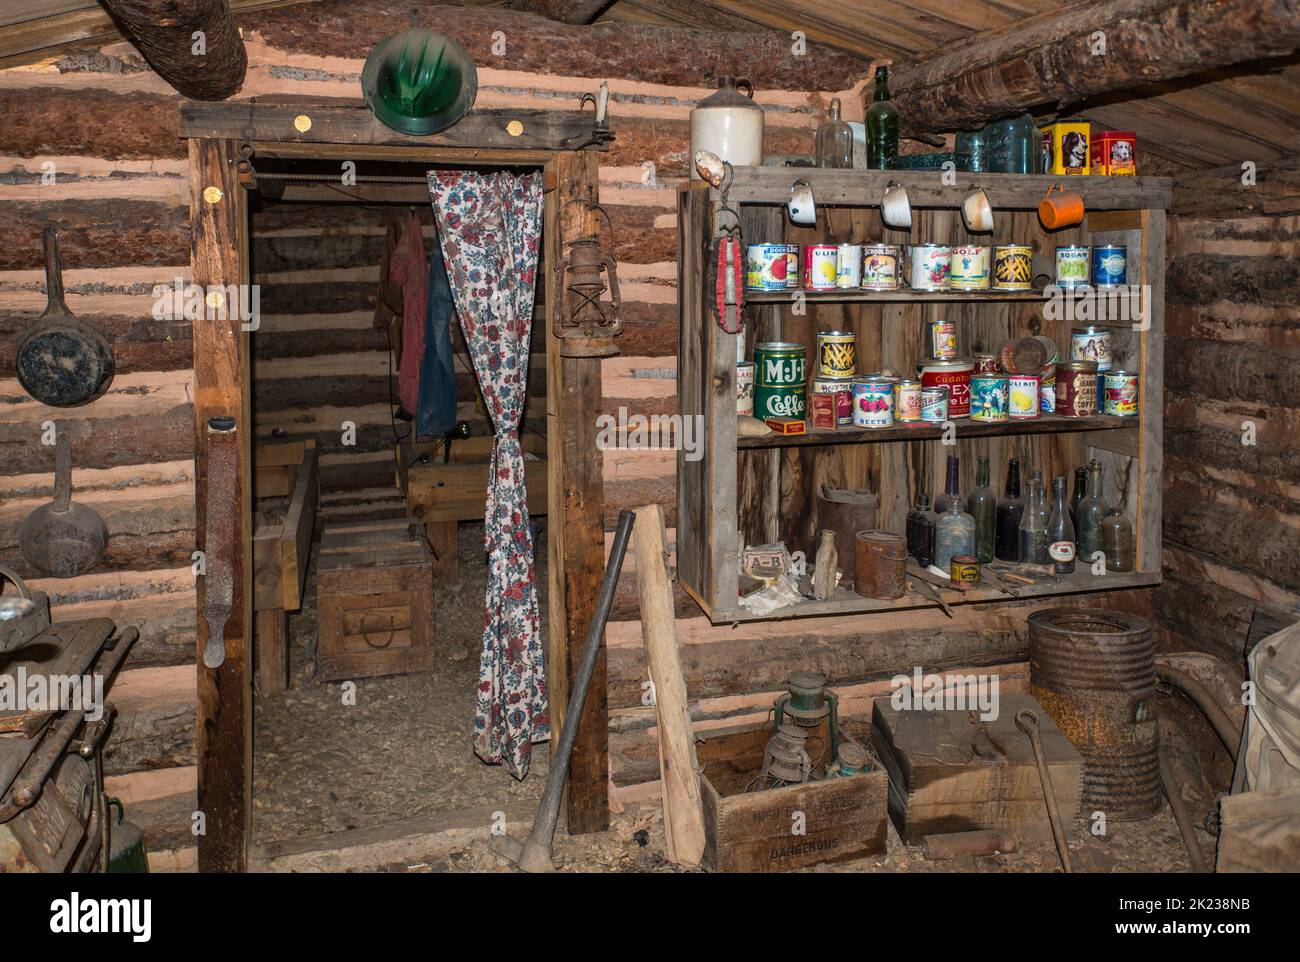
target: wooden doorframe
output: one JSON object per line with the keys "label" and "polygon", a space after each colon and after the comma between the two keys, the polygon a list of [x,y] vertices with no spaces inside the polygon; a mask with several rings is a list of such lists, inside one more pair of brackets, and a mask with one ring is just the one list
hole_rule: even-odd
{"label": "wooden doorframe", "polygon": [[[596,419],[602,406],[599,358],[561,358],[552,322],[558,299],[552,269],[570,241],[597,233],[592,204],[598,199],[598,144],[569,148],[575,132],[590,131],[592,113],[477,110],[445,134],[418,141],[377,126],[364,106],[310,105],[256,107],[243,103],[182,105],[182,134],[189,142],[192,282],[210,291],[249,283],[248,178],[238,171],[242,148],[252,147],[253,156],[426,162],[470,166],[540,166],[547,181],[544,213],[548,453],[548,682],[554,747],[558,737],[572,675],[590,624],[604,564],[603,467],[595,447]],[[201,655],[207,635],[203,577],[196,578],[197,756],[198,807],[203,825],[197,840],[199,872],[245,871],[251,835],[252,728],[252,498],[249,339],[235,311],[232,319],[193,324],[194,373],[196,525],[198,548],[206,554],[207,426],[213,417],[234,417],[239,438],[234,532],[234,601],[225,629],[226,661],[216,670],[205,667]],[[606,679],[603,650],[575,743],[569,779],[567,822],[570,833],[598,831],[608,827]],[[314,117],[304,131],[300,117]]]}

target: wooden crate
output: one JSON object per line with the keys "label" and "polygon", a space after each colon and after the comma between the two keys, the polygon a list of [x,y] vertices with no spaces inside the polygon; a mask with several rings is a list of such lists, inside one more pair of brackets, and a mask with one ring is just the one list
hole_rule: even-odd
{"label": "wooden crate", "polygon": [[[697,745],[697,757],[702,767],[701,783],[706,839],[704,867],[716,872],[768,872],[785,871],[823,862],[857,858],[885,851],[888,777],[882,768],[860,775],[750,793],[744,789],[761,770],[765,745],[773,733],[771,724],[758,724],[706,733]],[[802,813],[803,834],[793,834],[795,813]]]}
{"label": "wooden crate", "polygon": [[874,701],[872,743],[889,776],[889,813],[901,837],[910,844],[919,844],[925,835],[994,828],[1020,838],[1052,838],[1039,777],[1028,736],[1014,726],[1015,712],[1027,707],[1037,712],[1045,757],[1062,817],[1069,819],[1078,811],[1083,759],[1030,694],[1003,694],[999,697],[999,718],[983,722],[988,734],[1006,753],[1004,758],[983,734],[975,743],[977,727],[967,710],[898,710],[885,697]]}
{"label": "wooden crate", "polygon": [[329,526],[322,533],[318,566],[317,595],[318,629],[318,677],[323,680],[337,680],[426,671],[432,667],[433,654],[432,635],[433,604],[431,556],[414,520],[404,519],[395,521],[366,522]]}

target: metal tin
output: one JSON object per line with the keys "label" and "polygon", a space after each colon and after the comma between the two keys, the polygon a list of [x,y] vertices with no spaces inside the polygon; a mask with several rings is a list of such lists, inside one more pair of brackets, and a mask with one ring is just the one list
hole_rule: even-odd
{"label": "metal tin", "polygon": [[1027,291],[1032,289],[1032,249],[1025,245],[1003,245],[993,247],[992,289],[1002,291]]}
{"label": "metal tin", "polygon": [[790,342],[766,342],[755,345],[755,391],[754,404],[755,416],[765,420],[771,417],[783,417],[804,418],[806,414],[806,352],[803,344]]}
{"label": "metal tin", "polygon": [[905,592],[907,549],[905,536],[882,530],[865,530],[857,533],[855,539],[855,566],[854,591],[861,596],[883,600],[891,600],[903,597]]}
{"label": "metal tin", "polygon": [[1056,247],[1056,262],[1055,280],[1058,287],[1069,290],[1088,286],[1090,273],[1090,247],[1082,244]]}
{"label": "metal tin", "polygon": [[1072,361],[1059,363],[1056,368],[1055,403],[1055,413],[1063,417],[1089,417],[1097,414],[1098,376],[1095,363],[1088,361]]}
{"label": "metal tin", "polygon": [[894,422],[893,409],[894,394],[892,381],[874,378],[854,382],[853,424],[860,427],[883,428],[892,426]]}
{"label": "metal tin", "polygon": [[1108,415],[1122,417],[1136,416],[1140,410],[1139,373],[1121,370],[1113,370],[1102,375],[1103,397],[1103,413]]}
{"label": "metal tin", "polygon": [[896,422],[915,422],[921,420],[921,398],[922,388],[919,381],[908,379],[894,382],[894,415]]}
{"label": "metal tin", "polygon": [[970,404],[970,381],[974,365],[970,360],[957,359],[953,360],[928,362],[921,368],[921,380],[923,388],[943,385],[949,388],[949,400],[947,413],[949,418],[963,418],[969,416]]}
{"label": "metal tin", "polygon": [[827,394],[820,394],[814,391],[807,399],[808,403],[809,419],[812,428],[823,430],[835,430],[838,426],[838,421],[836,409],[837,399],[835,395]]}
{"label": "metal tin", "polygon": [[1112,340],[1113,336],[1111,329],[1096,325],[1090,325],[1083,328],[1072,329],[1070,341],[1070,360],[1095,362],[1099,373],[1104,373],[1112,368],[1113,362]]}
{"label": "metal tin", "polygon": [[929,423],[943,423],[948,421],[948,414],[950,391],[947,385],[936,385],[929,387],[922,385],[920,400],[920,420]]}
{"label": "metal tin", "polygon": [[1000,364],[996,355],[985,353],[975,353],[972,358],[973,362],[973,374],[1003,374],[1002,369]]}
{"label": "metal tin", "polygon": [[1054,414],[1056,409],[1056,364],[1058,359],[1055,350],[1052,356],[1046,364],[1040,374],[1040,382],[1039,391],[1041,412],[1045,414]]}
{"label": "metal tin", "polygon": [[1154,651],[1150,623],[1137,615],[1099,608],[1054,608],[1030,614],[1028,621],[1032,694],[1083,757],[1081,812],[1104,811],[1110,819],[1129,820],[1148,818],[1163,807],[1158,770],[1157,726]]}
{"label": "metal tin", "polygon": [[975,587],[979,586],[981,568],[978,559],[969,555],[953,555],[950,559],[950,580],[969,587]]}
{"label": "metal tin", "polygon": [[754,401],[755,381],[754,376],[755,366],[752,362],[742,361],[737,363],[736,382],[737,414],[742,415],[752,416],[754,412]]}
{"label": "metal tin", "polygon": [[1014,374],[1009,376],[1008,413],[1010,419],[1022,420],[1035,419],[1041,416],[1039,393],[1040,383],[1040,376],[1036,374]]}
{"label": "metal tin", "polygon": [[982,375],[976,374],[971,378],[970,403],[970,420],[991,423],[1000,423],[1008,420],[1009,381],[1005,375]]}
{"label": "metal tin", "polygon": [[859,287],[861,281],[862,265],[862,246],[853,244],[839,244],[837,250],[836,275],[836,287],[842,289],[854,289]]}
{"label": "metal tin", "polygon": [[925,244],[909,246],[908,250],[909,272],[909,286],[914,290],[937,291],[949,289],[949,277],[951,266],[952,248],[944,245]]}
{"label": "metal tin", "polygon": [[871,290],[896,290],[902,281],[899,266],[901,251],[897,245],[864,245],[862,249],[862,261],[861,288]]}
{"label": "metal tin", "polygon": [[1127,285],[1127,249],[1120,245],[1100,245],[1093,248],[1091,258],[1093,283],[1096,287],[1109,289]]}
{"label": "metal tin", "polygon": [[747,247],[746,289],[764,291],[781,291],[798,286],[797,253],[798,249],[795,245],[781,244],[755,244]]}
{"label": "metal tin", "polygon": [[850,426],[853,422],[853,379],[816,378],[813,382],[813,394],[834,394],[836,409],[836,421],[839,426]]}
{"label": "metal tin", "polygon": [[816,244],[803,247],[803,287],[807,290],[836,290],[838,251],[837,245]]}
{"label": "metal tin", "polygon": [[987,290],[990,286],[990,270],[991,248],[987,246],[971,245],[963,245],[952,248],[949,283],[952,290],[968,291]]}
{"label": "metal tin", "polygon": [[856,374],[856,334],[851,331],[818,332],[816,339],[817,363],[816,376],[820,378],[853,378]]}
{"label": "metal tin", "polygon": [[953,360],[958,356],[956,322],[941,320],[936,320],[929,323],[931,347],[931,356],[937,359],[946,360]]}

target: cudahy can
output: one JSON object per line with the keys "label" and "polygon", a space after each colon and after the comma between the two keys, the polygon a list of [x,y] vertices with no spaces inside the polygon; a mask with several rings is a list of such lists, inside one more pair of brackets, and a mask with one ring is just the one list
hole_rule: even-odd
{"label": "cudahy can", "polygon": [[970,382],[973,366],[972,361],[960,359],[927,362],[921,369],[921,381],[923,387],[946,386],[949,390],[949,396],[947,414],[948,418],[966,418],[969,414],[970,406]]}

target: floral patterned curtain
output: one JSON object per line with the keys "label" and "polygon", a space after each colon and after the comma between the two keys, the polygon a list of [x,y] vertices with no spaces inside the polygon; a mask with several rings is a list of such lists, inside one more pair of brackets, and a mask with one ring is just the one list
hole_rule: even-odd
{"label": "floral patterned curtain", "polygon": [[504,762],[517,779],[527,774],[532,743],[549,739],[550,729],[534,561],[519,431],[525,406],[532,317],[541,227],[543,186],[540,174],[479,173],[471,171],[430,171],[428,179],[438,233],[457,312],[495,432],[485,518],[485,542],[488,558],[485,622],[476,705],[474,749],[486,762]]}

